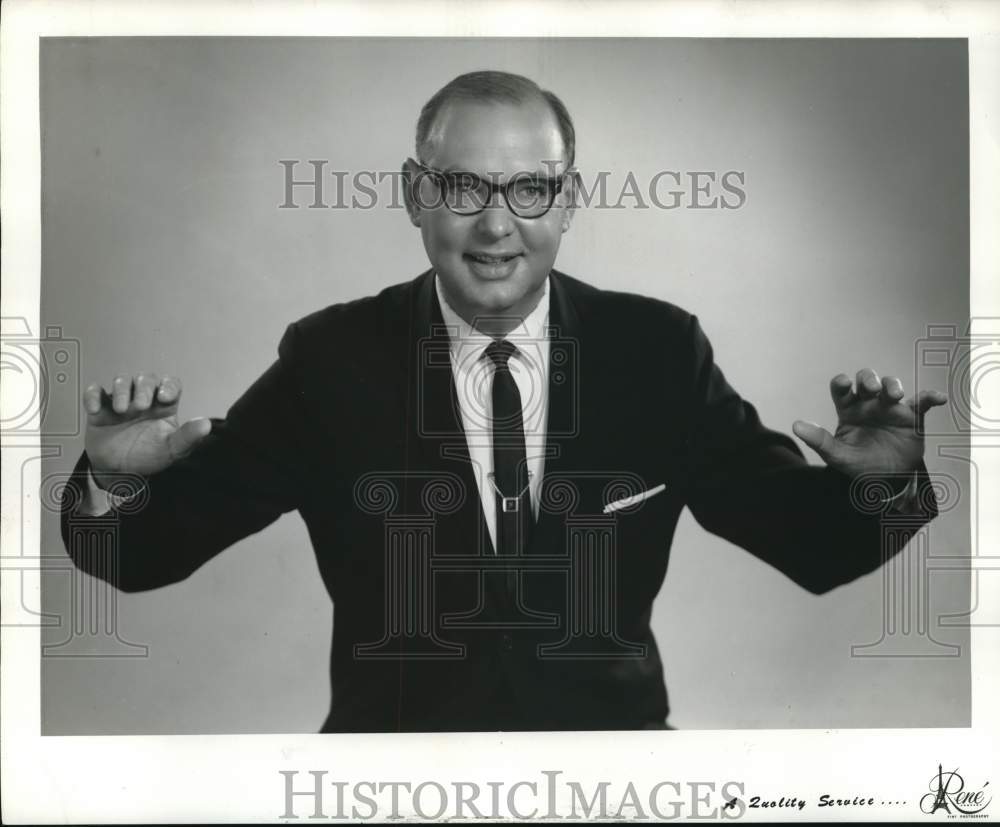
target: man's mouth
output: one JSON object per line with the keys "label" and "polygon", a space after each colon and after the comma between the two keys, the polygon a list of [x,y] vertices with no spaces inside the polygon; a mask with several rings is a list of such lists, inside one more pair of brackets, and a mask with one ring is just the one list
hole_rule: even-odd
{"label": "man's mouth", "polygon": [[472,253],[466,253],[465,257],[475,262],[487,265],[495,265],[507,263],[519,257],[520,253],[510,254],[494,254]]}

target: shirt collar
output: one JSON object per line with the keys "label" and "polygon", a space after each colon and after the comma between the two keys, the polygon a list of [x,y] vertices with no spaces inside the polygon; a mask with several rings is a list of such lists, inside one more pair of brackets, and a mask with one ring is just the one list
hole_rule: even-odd
{"label": "shirt collar", "polygon": [[[448,303],[445,297],[438,277],[435,272],[434,281],[444,323],[449,333],[451,353],[457,364],[471,367],[483,354],[487,347],[494,339],[468,324]],[[522,344],[540,345],[547,344],[550,301],[549,278],[545,278],[543,294],[536,306],[506,337],[515,346]],[[462,358],[456,358],[461,353]]]}

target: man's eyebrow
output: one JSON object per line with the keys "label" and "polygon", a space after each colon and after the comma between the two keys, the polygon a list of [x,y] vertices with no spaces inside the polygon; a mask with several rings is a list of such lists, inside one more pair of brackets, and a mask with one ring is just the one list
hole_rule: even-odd
{"label": "man's eyebrow", "polygon": [[442,173],[455,176],[466,175],[473,176],[488,181],[493,181],[503,178],[508,179],[516,177],[527,176],[539,179],[548,179],[555,180],[561,176],[556,175],[550,175],[551,169],[539,170],[528,170],[524,169],[518,170],[513,176],[508,176],[503,173],[492,173],[481,174],[464,169],[450,166],[437,170]]}
{"label": "man's eyebrow", "polygon": [[469,176],[487,181],[494,181],[504,176],[502,173],[492,173],[488,172],[484,174],[465,169],[458,167],[451,166],[438,170],[443,174],[451,176]]}

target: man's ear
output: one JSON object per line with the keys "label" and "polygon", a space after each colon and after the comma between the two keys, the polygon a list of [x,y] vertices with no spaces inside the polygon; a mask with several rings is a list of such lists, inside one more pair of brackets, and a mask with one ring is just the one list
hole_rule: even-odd
{"label": "man's ear", "polygon": [[568,231],[576,211],[578,200],[578,192],[582,181],[578,169],[572,168],[566,175],[563,193],[566,204],[563,210],[562,225],[562,233]]}
{"label": "man's ear", "polygon": [[411,160],[407,159],[404,163],[402,169],[402,185],[404,201],[411,223],[416,227],[420,227],[422,214],[416,198],[414,197],[413,186],[414,181],[418,181],[417,174],[419,170]]}

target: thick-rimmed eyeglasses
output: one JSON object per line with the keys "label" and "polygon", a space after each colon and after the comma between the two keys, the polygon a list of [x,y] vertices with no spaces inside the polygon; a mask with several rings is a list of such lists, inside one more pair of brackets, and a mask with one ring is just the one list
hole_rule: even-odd
{"label": "thick-rimmed eyeglasses", "polygon": [[483,211],[493,199],[496,193],[501,193],[507,206],[514,215],[523,218],[539,218],[550,210],[557,196],[562,190],[567,173],[557,177],[548,177],[532,173],[521,173],[511,177],[503,184],[490,181],[474,173],[464,171],[446,172],[431,168],[413,159],[409,159],[419,170],[412,180],[412,192],[417,205],[426,209],[432,209],[443,204],[452,212],[461,215],[474,215]]}

